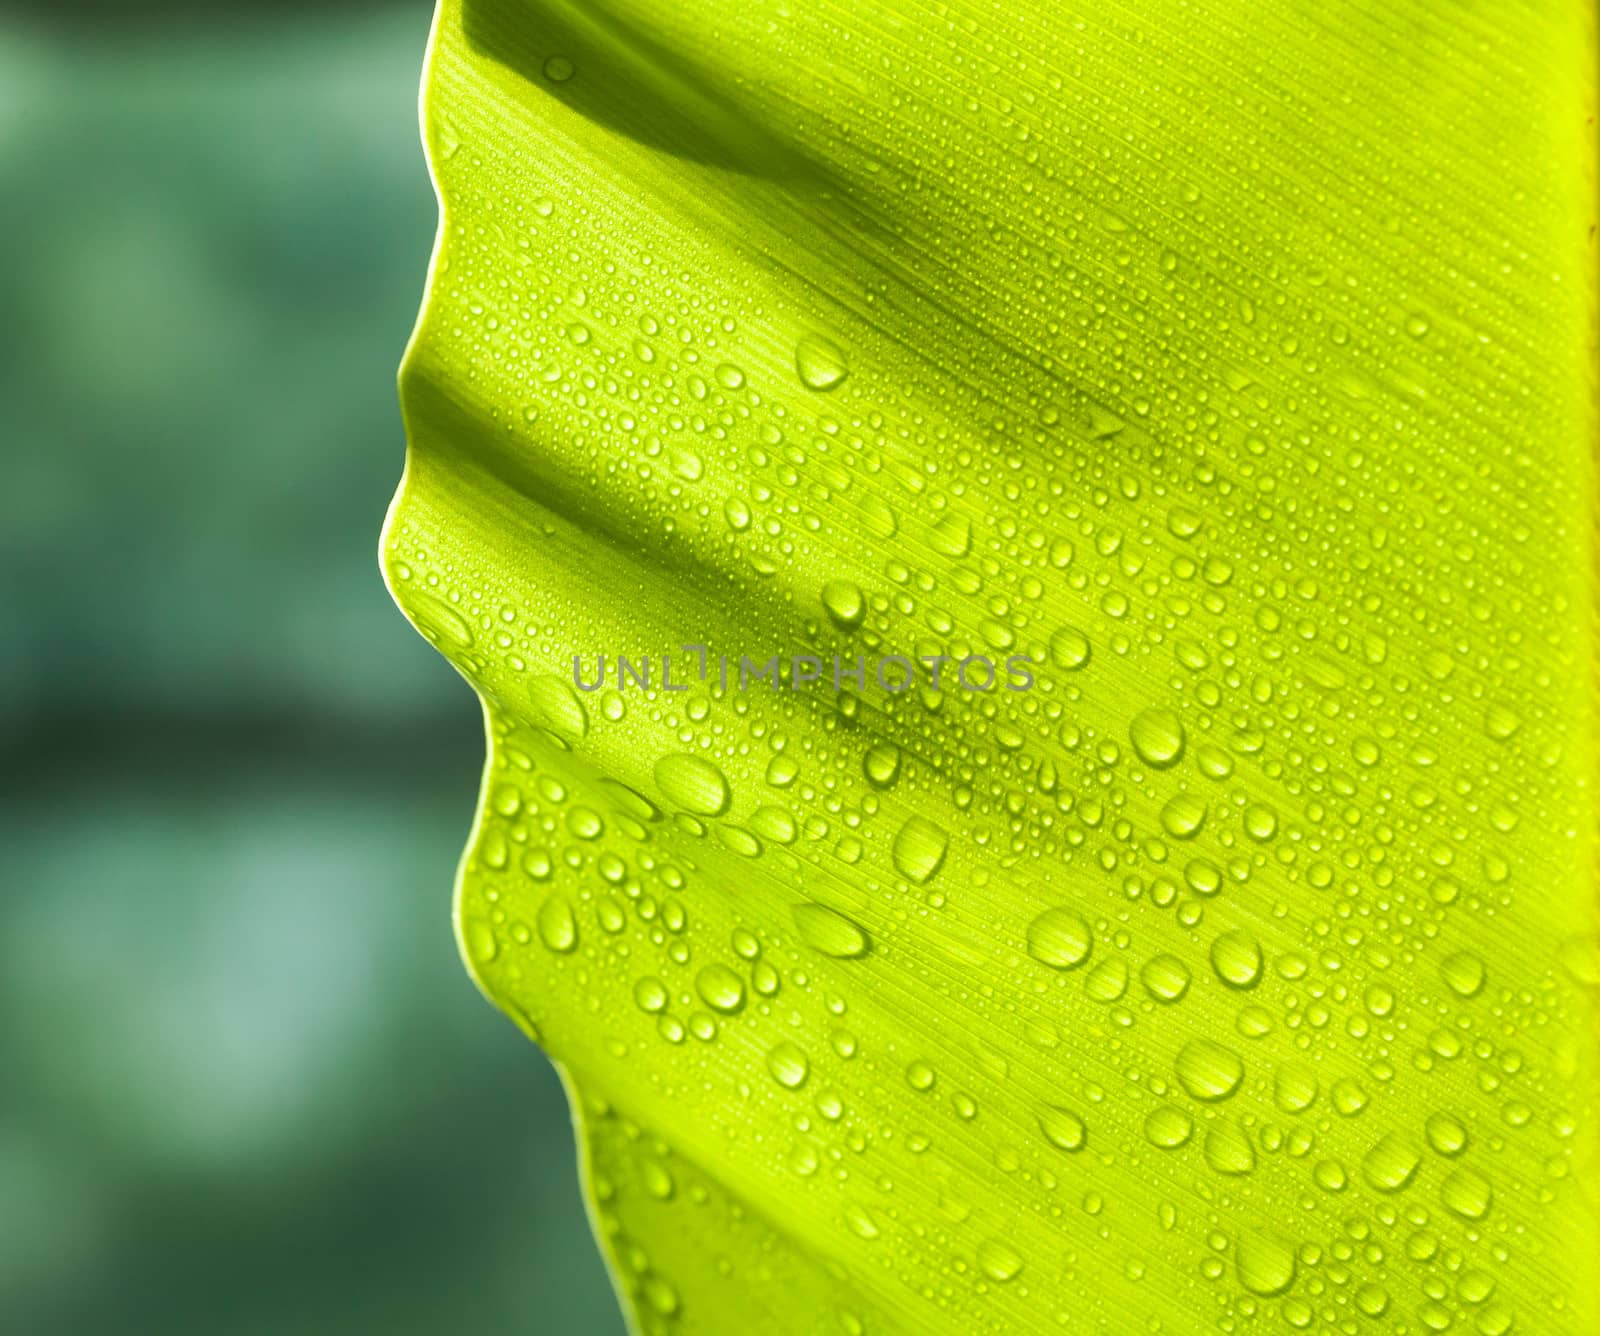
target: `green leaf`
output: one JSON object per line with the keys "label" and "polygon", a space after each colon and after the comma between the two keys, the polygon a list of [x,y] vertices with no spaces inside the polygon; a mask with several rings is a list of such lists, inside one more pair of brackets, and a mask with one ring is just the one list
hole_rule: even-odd
{"label": "green leaf", "polygon": [[444,212],[426,303],[401,379],[411,449],[382,550],[397,601],[484,698],[491,753],[456,900],[462,953],[483,990],[561,1065],[574,1099],[596,1229],[638,1330],[705,1332],[1593,1331],[1594,763],[1592,656],[1594,28],[1582,5],[1392,3],[816,0],[443,0],[428,64],[423,123]]}

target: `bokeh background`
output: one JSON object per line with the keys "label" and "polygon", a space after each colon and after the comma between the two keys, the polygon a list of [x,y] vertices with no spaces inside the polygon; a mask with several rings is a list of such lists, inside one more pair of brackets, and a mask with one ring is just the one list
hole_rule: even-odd
{"label": "bokeh background", "polygon": [[475,796],[481,732],[471,693],[394,611],[376,573],[377,532],[403,458],[393,376],[420,294],[435,218],[416,130],[416,84],[431,11],[427,0],[158,4],[0,3],[0,1035],[0,1329],[20,1333],[617,1333],[623,1329],[582,1210],[565,1101],[549,1065],[474,992],[456,957],[449,927],[450,880]]}

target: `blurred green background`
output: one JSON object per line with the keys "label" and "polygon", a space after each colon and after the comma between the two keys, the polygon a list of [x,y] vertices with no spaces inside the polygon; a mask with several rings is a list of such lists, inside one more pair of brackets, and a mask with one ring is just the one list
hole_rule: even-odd
{"label": "blurred green background", "polygon": [[0,886],[0,1329],[21,1333],[613,1333],[623,1328],[582,1212],[565,1102],[548,1064],[477,996],[457,960],[449,927],[450,880],[475,796],[481,732],[471,693],[395,612],[376,574],[377,533],[403,458],[393,376],[419,297],[435,219],[416,131],[416,85],[431,10],[423,3],[0,5],[0,392],[6,444],[0,490]]}

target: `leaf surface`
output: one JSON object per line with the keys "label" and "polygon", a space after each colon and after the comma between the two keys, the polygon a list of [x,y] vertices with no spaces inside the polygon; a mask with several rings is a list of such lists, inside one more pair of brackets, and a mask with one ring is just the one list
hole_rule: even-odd
{"label": "leaf surface", "polygon": [[596,1229],[636,1328],[651,1332],[1594,1331],[1594,1218],[1593,215],[1593,22],[1579,4],[1395,3],[815,0],[442,0],[427,67],[423,125],[443,215],[425,306],[401,376],[410,452],[382,545],[386,577],[404,611],[482,695],[490,745],[481,803],[457,890],[457,937],[480,987],[560,1064],[573,1095]]}

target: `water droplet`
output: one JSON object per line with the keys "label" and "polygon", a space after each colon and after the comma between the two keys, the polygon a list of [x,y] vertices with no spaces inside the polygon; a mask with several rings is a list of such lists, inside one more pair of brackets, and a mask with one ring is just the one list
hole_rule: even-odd
{"label": "water droplet", "polygon": [[1161,823],[1171,837],[1180,840],[1187,840],[1195,837],[1203,827],[1207,814],[1207,805],[1193,794],[1180,794],[1171,799],[1161,811]]}
{"label": "water droplet", "polygon": [[855,1204],[847,1204],[844,1211],[844,1216],[846,1223],[853,1233],[863,1240],[876,1240],[881,1232],[876,1220],[865,1208]]}
{"label": "water droplet", "polygon": [[669,999],[667,990],[661,980],[652,976],[645,976],[635,983],[633,993],[636,1004],[647,1013],[659,1013],[665,1009]]}
{"label": "water droplet", "polygon": [[1358,1289],[1355,1296],[1357,1305],[1361,1312],[1369,1318],[1379,1318],[1387,1312],[1390,1302],[1389,1294],[1380,1286],[1373,1284],[1365,1284]]}
{"label": "water droplet", "polygon": [[543,63],[543,72],[545,77],[553,83],[563,83],[571,79],[576,71],[572,61],[562,55],[552,55]]}
{"label": "water droplet", "polygon": [[538,935],[545,946],[552,951],[563,954],[571,952],[575,948],[578,938],[577,924],[570,905],[564,897],[552,894],[540,907],[536,920]]}
{"label": "water droplet", "polygon": [[870,748],[864,757],[863,768],[867,779],[875,788],[886,789],[892,787],[898,778],[901,766],[901,751],[897,746],[887,743],[879,743]]}
{"label": "water droplet", "polygon": [[1179,1081],[1192,1098],[1205,1102],[1215,1102],[1227,1099],[1236,1091],[1244,1075],[1244,1065],[1239,1056],[1230,1049],[1214,1041],[1201,1039],[1187,1042],[1177,1054],[1175,1068]]}
{"label": "water droplet", "polygon": [[826,392],[834,389],[847,378],[849,370],[844,352],[833,342],[819,335],[807,334],[799,339],[796,347],[795,366],[802,383],[812,390]]}
{"label": "water droplet", "polygon": [[806,902],[794,905],[791,914],[802,939],[813,949],[824,955],[837,958],[856,958],[866,954],[870,946],[870,940],[865,930],[853,920],[832,909],[817,903]]}
{"label": "water droplet", "polygon": [[1075,671],[1084,667],[1090,660],[1092,651],[1090,642],[1084,632],[1069,626],[1058,629],[1051,637],[1049,644],[1050,660],[1058,667],[1068,671]]}
{"label": "water droplet", "polygon": [[1493,1204],[1493,1191],[1489,1180],[1482,1175],[1466,1167],[1460,1167],[1451,1172],[1441,1185],[1440,1196],[1443,1203],[1452,1212],[1463,1219],[1478,1220],[1487,1214]]}
{"label": "water droplet", "polygon": [[676,1185],[669,1169],[657,1159],[650,1157],[642,1159],[640,1166],[640,1176],[648,1193],[659,1200],[669,1200],[673,1198]]}
{"label": "water droplet", "polygon": [[1518,732],[1521,726],[1521,721],[1518,715],[1504,704],[1491,704],[1485,712],[1485,730],[1489,737],[1497,741],[1507,741]]}
{"label": "water droplet", "polygon": [[641,1287],[646,1301],[652,1310],[664,1317],[670,1317],[677,1313],[680,1307],[681,1301],[675,1288],[666,1278],[656,1273],[651,1273],[642,1278]]}
{"label": "water droplet", "polygon": [[1263,962],[1261,948],[1253,936],[1241,929],[1220,934],[1213,942],[1210,951],[1210,958],[1214,972],[1225,985],[1237,989],[1248,989],[1254,987],[1260,979]]}
{"label": "water droplet", "polygon": [[725,777],[716,766],[702,758],[684,753],[674,753],[663,757],[655,763],[654,775],[657,785],[668,800],[688,812],[710,816],[718,815],[727,810],[732,797]]}
{"label": "water droplet", "polygon": [[805,1083],[809,1073],[809,1062],[805,1052],[792,1042],[782,1041],[772,1047],[767,1055],[767,1065],[770,1073],[780,1084],[790,1089],[797,1089]]}
{"label": "water droplet", "polygon": [[1245,1133],[1233,1122],[1225,1121],[1213,1125],[1206,1134],[1203,1151],[1208,1165],[1216,1172],[1230,1176],[1246,1175],[1253,1171],[1256,1161],[1255,1150]]}
{"label": "water droplet", "polygon": [[1171,954],[1162,954],[1152,958],[1142,967],[1140,975],[1141,981],[1149,995],[1158,1002],[1169,1004],[1179,1001],[1187,991],[1190,983],[1190,970],[1181,960]]}
{"label": "water droplet", "polygon": [[1284,1293],[1293,1283],[1297,1268],[1294,1249],[1282,1241],[1251,1233],[1239,1238],[1236,1255],[1236,1266],[1239,1283],[1245,1289],[1258,1296],[1269,1297]]}
{"label": "water droplet", "polygon": [[848,630],[860,626],[864,619],[866,610],[865,598],[860,587],[851,581],[835,579],[824,584],[821,593],[821,601],[830,620],[839,628]]}
{"label": "water droplet", "polygon": [[1086,1128],[1081,1118],[1069,1110],[1056,1106],[1047,1106],[1039,1115],[1039,1126],[1042,1133],[1053,1146],[1068,1153],[1081,1150],[1086,1142]]}
{"label": "water droplet", "polygon": [[1483,961],[1470,951],[1461,951],[1450,956],[1441,963],[1440,974],[1445,983],[1461,998],[1475,997],[1482,989],[1486,980],[1486,970]]}
{"label": "water droplet", "polygon": [[948,557],[961,558],[969,554],[971,539],[971,521],[965,514],[950,514],[945,516],[935,525],[930,538],[930,546]]}
{"label": "water droplet", "polygon": [[1352,1117],[1361,1113],[1367,1105],[1368,1097],[1363,1088],[1351,1078],[1342,1078],[1332,1086],[1331,1095],[1335,1108],[1341,1116]]}
{"label": "water droplet", "polygon": [[909,1064],[906,1070],[906,1079],[911,1088],[920,1092],[925,1092],[933,1088],[937,1079],[935,1070],[928,1062],[918,1059]]}
{"label": "water droplet", "polygon": [[1092,947],[1092,935],[1089,925],[1079,914],[1063,906],[1042,911],[1031,923],[1027,931],[1027,950],[1034,959],[1051,968],[1065,970],[1076,968],[1088,958]]}
{"label": "water droplet", "polygon": [[1144,1124],[1144,1135],[1151,1144],[1163,1150],[1177,1150],[1189,1141],[1193,1131],[1193,1122],[1187,1113],[1174,1105],[1164,1105],[1149,1113]]}
{"label": "water droplet", "polygon": [[1183,756],[1186,735],[1182,722],[1174,711],[1160,709],[1149,709],[1136,716],[1130,726],[1130,737],[1136,751],[1146,764],[1156,769],[1166,769],[1176,764]]}
{"label": "water droplet", "polygon": [[1414,1145],[1397,1133],[1389,1133],[1384,1136],[1364,1156],[1361,1167],[1363,1177],[1371,1187],[1381,1192],[1390,1193],[1401,1191],[1410,1184],[1421,1162],[1421,1155]]}
{"label": "water droplet", "polygon": [[944,860],[948,844],[948,838],[942,829],[921,817],[910,817],[896,835],[892,849],[893,862],[897,870],[910,881],[919,884],[925,883],[937,873]]}
{"label": "water droplet", "polygon": [[1124,995],[1128,982],[1128,968],[1124,961],[1116,957],[1109,957],[1096,966],[1085,979],[1085,992],[1091,999],[1104,1003],[1116,1001]]}
{"label": "water droplet", "polygon": [[740,976],[726,966],[715,963],[702,968],[696,976],[696,990],[706,1005],[719,1012],[729,1014],[737,1012],[744,1006],[745,998],[744,984]]}
{"label": "water droplet", "polygon": [[1436,1153],[1449,1158],[1459,1154],[1467,1147],[1469,1136],[1466,1127],[1452,1115],[1442,1111],[1429,1116],[1425,1124],[1425,1133],[1430,1144]]}
{"label": "water droplet", "polygon": [[1298,1114],[1313,1104],[1318,1094],[1319,1084],[1315,1074],[1306,1067],[1290,1064],[1278,1067],[1274,1077],[1274,1102],[1281,1111],[1288,1114]]}
{"label": "water droplet", "polygon": [[464,919],[463,932],[467,954],[471,961],[481,964],[485,964],[494,960],[498,954],[499,945],[491,924],[481,919]]}
{"label": "water droplet", "polygon": [[992,1280],[999,1283],[1009,1282],[1023,1270],[1023,1259],[1010,1245],[999,1240],[991,1239],[980,1243],[977,1249],[977,1258],[982,1271]]}
{"label": "water droplet", "polygon": [[554,731],[571,739],[583,738],[587,733],[589,726],[587,714],[580,700],[568,683],[552,675],[539,675],[529,680],[526,689],[527,703],[538,719]]}

